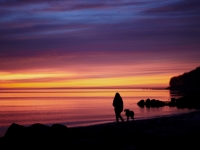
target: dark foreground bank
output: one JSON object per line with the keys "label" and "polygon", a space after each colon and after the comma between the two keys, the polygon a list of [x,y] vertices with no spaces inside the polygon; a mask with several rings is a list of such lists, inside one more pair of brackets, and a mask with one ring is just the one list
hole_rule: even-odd
{"label": "dark foreground bank", "polygon": [[79,149],[96,150],[117,149],[122,150],[143,149],[147,149],[153,148],[154,150],[159,149],[187,149],[200,149],[199,139],[200,137],[200,111],[196,111],[191,113],[167,117],[152,119],[131,121],[117,124],[118,123],[111,123],[84,127],[70,128],[60,124],[53,124],[52,126],[48,126],[41,124],[37,123],[30,126],[26,127],[13,123],[8,129],[4,137],[0,138],[0,150],[7,149],[59,149],[68,150]]}

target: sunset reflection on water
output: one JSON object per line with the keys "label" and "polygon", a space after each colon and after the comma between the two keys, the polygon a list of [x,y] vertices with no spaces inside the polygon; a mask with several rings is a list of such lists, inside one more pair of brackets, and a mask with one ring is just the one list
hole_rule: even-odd
{"label": "sunset reflection on water", "polygon": [[[169,90],[161,90],[127,89],[81,89],[61,90],[55,89],[57,90],[14,90],[10,91],[6,90],[0,93],[0,131],[1,137],[5,132],[6,128],[13,123],[16,123],[24,125],[30,125],[36,123],[41,123],[49,125],[56,123],[60,123],[65,125],[69,127],[81,126],[115,121],[114,111],[112,104],[113,98],[116,92],[119,92],[123,99],[124,103],[124,109],[128,108],[135,112],[135,120],[140,119],[147,118],[156,117],[164,115],[170,115],[190,111],[186,109],[179,110],[175,107],[170,107],[166,106],[161,108],[141,108],[136,104],[139,100],[148,98],[153,99],[157,99],[165,101],[169,101],[171,97]],[[124,111],[121,116],[125,118]]]}
{"label": "sunset reflection on water", "polygon": [[116,92],[120,92],[123,96],[124,97],[142,97],[140,96],[149,97],[153,97],[158,95],[162,97],[169,97],[169,91],[167,90],[159,90],[141,89],[41,89],[37,90],[33,89],[25,90],[2,90],[1,94],[0,92],[0,97],[113,97],[113,96]]}

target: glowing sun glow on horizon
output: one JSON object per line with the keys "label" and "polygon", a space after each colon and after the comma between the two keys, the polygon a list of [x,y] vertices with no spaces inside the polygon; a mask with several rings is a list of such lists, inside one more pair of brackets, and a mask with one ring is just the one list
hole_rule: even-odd
{"label": "glowing sun glow on horizon", "polygon": [[1,84],[1,88],[66,88],[64,87],[71,88],[75,88],[96,87],[165,87],[169,84],[168,83],[170,76],[166,75],[160,76],[150,75],[152,76],[126,76],[116,77],[88,78],[84,78],[80,76],[76,77],[71,74],[18,74],[10,74],[8,75],[3,75],[1,79],[2,83]]}
{"label": "glowing sun glow on horizon", "polygon": [[118,88],[165,88],[169,86],[169,82],[171,77],[173,77],[175,74],[169,70],[169,65],[149,64],[144,64],[134,65],[128,64],[130,65],[103,65],[98,67],[91,65],[92,66],[84,65],[79,68],[72,66],[68,66],[68,68],[59,68],[54,70],[46,68],[42,70],[27,70],[23,72],[0,72],[0,88],[60,88]]}

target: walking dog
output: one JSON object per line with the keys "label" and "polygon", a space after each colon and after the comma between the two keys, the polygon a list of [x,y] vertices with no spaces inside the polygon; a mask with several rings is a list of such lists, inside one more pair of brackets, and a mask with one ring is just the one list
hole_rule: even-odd
{"label": "walking dog", "polygon": [[129,117],[133,119],[134,121],[134,112],[128,109],[125,109],[124,111],[127,118],[127,121],[129,121]]}

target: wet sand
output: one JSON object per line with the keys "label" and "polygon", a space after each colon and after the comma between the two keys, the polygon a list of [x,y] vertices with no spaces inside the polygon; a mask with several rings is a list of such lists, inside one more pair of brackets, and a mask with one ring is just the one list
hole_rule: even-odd
{"label": "wet sand", "polygon": [[196,149],[200,149],[200,145],[198,141],[200,136],[200,111],[197,111],[189,113],[176,115],[157,118],[151,119],[131,121],[127,122],[119,123],[112,123],[100,125],[96,125],[87,127],[79,128],[71,128],[72,132],[82,133],[79,139],[83,138],[90,139],[98,140],[107,142],[107,146],[106,146],[101,149],[145,149],[149,148],[158,149],[177,149],[183,148]]}

